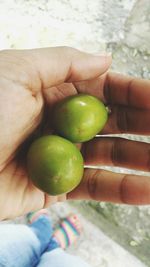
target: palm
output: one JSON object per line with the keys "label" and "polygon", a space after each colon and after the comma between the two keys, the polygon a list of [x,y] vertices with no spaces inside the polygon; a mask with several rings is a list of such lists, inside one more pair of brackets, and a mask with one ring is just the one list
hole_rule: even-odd
{"label": "palm", "polygon": [[[21,146],[19,150],[15,157],[12,150],[15,146],[15,150],[18,148],[17,137],[13,141],[13,135],[11,139],[11,143],[9,146],[9,151],[6,150],[6,156],[3,152],[3,158],[6,161],[1,163],[0,183],[4,185],[2,193],[4,197],[9,190],[9,194],[5,203],[5,217],[7,209],[8,218],[12,217],[11,213],[13,208],[13,214],[14,216],[23,214],[29,211],[42,208],[44,206],[49,204],[49,202],[54,202],[60,200],[66,196],[53,197],[49,197],[34,186],[28,177],[26,168],[25,163],[25,155],[24,150],[26,150],[26,143],[24,146],[24,137],[21,132],[19,134]],[[43,92],[45,94],[39,96],[39,101],[36,102],[37,106],[34,107],[36,111],[34,115],[37,120],[36,124],[32,125],[30,119],[28,122],[27,128],[28,130],[25,137],[27,137],[35,132],[36,132],[35,127],[38,127],[40,134],[47,134],[54,130],[50,126],[52,112],[51,111],[53,106],[67,96],[79,93],[78,92],[74,83],[63,83],[61,85],[49,88]],[[24,112],[22,119],[25,121],[26,111],[26,106],[30,107],[30,103],[34,104],[32,97],[32,91],[29,99],[28,97],[28,104],[23,97],[20,103],[21,110],[23,108]],[[8,125],[10,134],[12,134],[12,130],[13,124]],[[46,109],[46,115],[44,111],[42,116],[41,114],[41,110]],[[26,88],[22,87],[22,90],[26,91]],[[29,118],[33,116],[32,112],[30,114]],[[15,90],[18,86],[16,82]],[[14,115],[19,117],[19,113]],[[10,98],[11,103],[13,98]],[[23,106],[25,102],[25,108]]]}
{"label": "palm", "polygon": [[[13,147],[18,148],[18,143],[11,138],[12,145],[9,146],[11,150],[6,152],[6,157],[3,152],[3,159],[5,158],[4,166],[0,174],[0,180],[3,185],[4,183],[2,194],[5,196],[9,190],[9,194],[5,205],[6,206],[5,213],[6,215],[6,209],[8,214],[8,218],[12,217],[11,213],[13,208],[13,214],[14,216],[23,214],[29,211],[42,208],[44,206],[49,204],[49,203],[58,201],[66,197],[65,196],[53,197],[49,197],[34,186],[31,181],[28,177],[27,170],[25,164],[25,155],[24,151],[29,146],[24,143],[24,139],[22,135],[22,140],[20,140],[21,145],[18,153],[16,153],[16,157],[11,151]],[[52,132],[51,123],[52,107],[64,98],[70,95],[77,94],[78,92],[75,84],[71,83],[64,83],[60,85],[52,87],[44,90],[44,94],[39,97],[39,102],[37,101],[35,108],[36,112],[34,115],[37,119],[37,123],[32,126],[30,120],[28,121],[27,129],[31,129],[27,132],[26,136],[31,135],[37,132],[34,127],[38,127],[38,134],[48,134]],[[33,106],[32,93],[27,104],[23,97],[20,107],[24,109],[24,119],[22,116],[22,121],[25,120],[26,108],[27,107],[23,108],[24,102],[29,109],[31,102]],[[10,126],[9,132],[12,133],[13,124],[11,124],[6,126],[8,127]],[[46,109],[41,117],[41,110]],[[26,91],[26,88],[22,87],[21,89]],[[94,94],[97,95],[97,89]],[[17,83],[14,87],[17,88]],[[29,117],[33,116],[31,113]],[[9,189],[11,186],[11,192]],[[19,138],[14,138],[17,140]],[[12,101],[12,98],[9,100]],[[21,133],[18,135],[21,136]],[[87,88],[89,88],[87,84]],[[9,157],[7,156],[9,153]],[[12,160],[8,159],[12,158]],[[16,115],[19,116],[19,114]]]}

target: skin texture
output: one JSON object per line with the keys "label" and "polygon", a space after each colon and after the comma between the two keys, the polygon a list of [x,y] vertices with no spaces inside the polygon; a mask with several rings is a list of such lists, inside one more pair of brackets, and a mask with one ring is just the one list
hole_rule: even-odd
{"label": "skin texture", "polygon": [[[30,211],[40,209],[49,205],[57,201],[61,201],[67,198],[72,199],[93,199],[101,201],[109,201],[118,203],[139,204],[150,204],[150,181],[149,177],[119,174],[101,170],[86,169],[81,183],[77,188],[67,195],[56,197],[50,197],[43,193],[35,187],[27,176],[26,165],[26,150],[30,141],[29,136],[32,140],[39,135],[53,132],[48,122],[51,121],[51,110],[54,104],[58,102],[67,96],[79,93],[88,93],[98,97],[106,104],[110,106],[112,111],[102,134],[112,133],[132,133],[150,135],[150,81],[132,78],[113,73],[106,73],[111,63],[111,58],[104,55],[100,56],[96,56],[84,53],[74,49],[65,47],[58,47],[56,48],[50,48],[30,50],[22,50],[1,51],[0,54],[0,219],[12,218],[26,213]],[[101,137],[80,145],[82,153],[84,157],[85,164],[119,166],[138,169],[146,171],[150,169],[150,145],[145,143],[106,137]],[[140,155],[140,160],[136,155]]]}

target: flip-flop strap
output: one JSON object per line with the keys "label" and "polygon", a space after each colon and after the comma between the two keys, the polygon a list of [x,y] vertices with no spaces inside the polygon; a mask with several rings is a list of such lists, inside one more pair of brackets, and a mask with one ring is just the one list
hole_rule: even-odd
{"label": "flip-flop strap", "polygon": [[65,239],[66,245],[66,247],[70,245],[70,240],[67,232],[64,226],[63,227],[62,223],[60,229]]}
{"label": "flip-flop strap", "polygon": [[77,229],[77,228],[73,222],[68,219],[70,218],[66,218],[65,220],[64,218],[64,222],[71,228],[75,235],[79,235],[80,234],[78,230]]}
{"label": "flip-flop strap", "polygon": [[76,236],[80,235],[79,234],[78,230],[77,229],[73,223],[68,219],[64,219],[62,223],[61,224],[60,230],[61,229],[66,241],[66,246],[68,246],[72,243],[70,239],[69,235],[66,229],[65,225],[68,225]]}

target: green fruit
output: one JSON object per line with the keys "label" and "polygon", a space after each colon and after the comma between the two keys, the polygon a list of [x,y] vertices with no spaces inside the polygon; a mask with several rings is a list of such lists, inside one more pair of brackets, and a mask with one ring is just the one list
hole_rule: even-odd
{"label": "green fruit", "polygon": [[83,175],[83,170],[84,168],[83,163],[83,159],[81,154],[77,147],[69,141],[61,137],[54,135],[49,136],[45,136],[40,138],[33,142],[29,150],[27,157],[27,167],[29,176],[33,182],[36,187],[47,193],[51,195],[57,195],[69,192],[75,188],[80,182]]}
{"label": "green fruit", "polygon": [[102,130],[108,118],[108,113],[106,108],[104,104],[97,98],[93,96],[85,94],[79,94],[69,97],[65,98],[64,100],[57,104],[54,109],[53,120],[54,127],[57,133],[73,142],[82,142],[87,141],[91,139],[98,133]]}

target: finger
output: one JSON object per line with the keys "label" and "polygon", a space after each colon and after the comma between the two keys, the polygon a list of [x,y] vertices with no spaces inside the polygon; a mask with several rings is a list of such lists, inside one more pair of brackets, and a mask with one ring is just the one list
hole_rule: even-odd
{"label": "finger", "polygon": [[48,134],[53,133],[54,135],[53,122],[53,109],[56,104],[61,101],[68,96],[77,94],[77,93],[76,89],[72,83],[62,83],[62,84],[57,86],[53,86],[44,90],[45,107],[45,118],[43,121],[41,129],[42,132],[40,133],[44,134]]}
{"label": "finger", "polygon": [[44,96],[45,100],[49,107],[51,109],[53,105],[54,105],[58,102],[71,95],[73,95],[77,94],[77,90],[76,89],[72,83],[65,83],[55,86],[53,86],[44,90]]}
{"label": "finger", "polygon": [[123,75],[118,73],[107,72],[107,73],[97,78],[90,81],[88,81],[76,83],[76,88],[77,88],[79,92],[84,92],[91,93],[95,95],[101,99],[104,103],[111,105],[115,105],[115,104],[135,107],[138,108],[145,108],[149,109],[150,107],[150,81]]}
{"label": "finger", "polygon": [[143,109],[139,109],[122,106],[116,106],[111,108],[111,112],[108,119],[107,123],[101,133],[104,134],[109,134],[114,133],[112,134],[120,133],[124,133],[141,134],[145,135],[150,134],[150,110]]}
{"label": "finger", "polygon": [[86,169],[82,180],[78,187],[67,195],[68,199],[89,199],[99,201],[105,201],[109,202],[129,204],[136,205],[141,205],[150,204],[150,178],[145,176],[119,174],[107,171],[101,170]]}
{"label": "finger", "polygon": [[105,99],[108,104],[112,105],[116,104],[129,106],[132,107],[150,109],[150,81],[131,77],[130,76],[126,76],[116,73],[108,73],[105,82],[105,86],[103,87]]}
{"label": "finger", "polygon": [[40,49],[26,50],[25,53],[31,58],[33,66],[34,65],[41,80],[43,88],[47,88],[56,85],[60,84],[66,81],[69,82],[91,79],[100,75],[104,73],[109,67],[111,63],[111,57],[106,55],[98,56],[82,52],[78,50],[68,47],[58,47],[54,48],[48,48]]}
{"label": "finger", "polygon": [[84,81],[76,82],[74,83],[75,87],[78,92],[79,93],[83,93],[92,94],[92,95],[97,97],[103,101],[105,104],[106,102],[104,95],[104,91],[103,89],[106,77],[107,77],[107,73],[105,73],[101,75],[100,76],[93,79]]}
{"label": "finger", "polygon": [[137,134],[150,134],[150,114],[149,110],[150,106],[150,81],[138,79],[122,75],[115,73],[107,73],[95,79],[88,81],[75,83],[76,89],[80,92],[84,92],[91,93],[96,96],[100,98],[106,105],[110,105],[111,112],[107,123],[101,133],[104,134],[130,133]]}
{"label": "finger", "polygon": [[96,138],[82,145],[82,153],[84,158],[85,164],[86,165],[100,166],[102,165],[123,167],[133,169],[145,171],[150,171],[150,144],[128,140],[121,138],[110,138],[106,137],[108,138]]}

